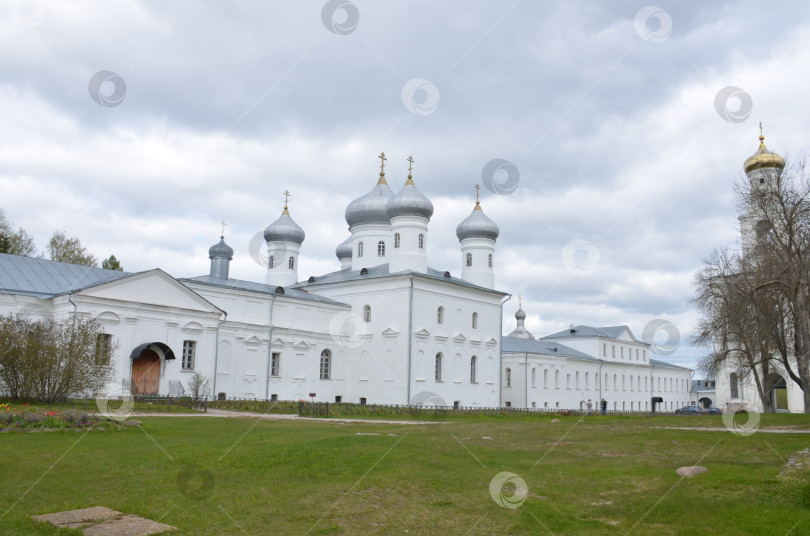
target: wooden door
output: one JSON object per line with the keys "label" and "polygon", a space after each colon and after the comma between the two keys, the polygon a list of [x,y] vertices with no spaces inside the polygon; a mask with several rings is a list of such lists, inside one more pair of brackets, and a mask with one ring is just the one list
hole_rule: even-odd
{"label": "wooden door", "polygon": [[145,349],[141,353],[133,362],[132,367],[132,373],[131,392],[138,395],[153,394],[158,394],[159,375],[160,365],[160,357],[153,350]]}

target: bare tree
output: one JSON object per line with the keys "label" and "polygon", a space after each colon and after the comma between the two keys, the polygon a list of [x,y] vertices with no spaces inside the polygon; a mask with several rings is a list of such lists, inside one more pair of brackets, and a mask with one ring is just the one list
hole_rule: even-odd
{"label": "bare tree", "polygon": [[188,383],[190,394],[194,401],[198,401],[209,392],[210,382],[208,378],[197,371],[189,380]]}

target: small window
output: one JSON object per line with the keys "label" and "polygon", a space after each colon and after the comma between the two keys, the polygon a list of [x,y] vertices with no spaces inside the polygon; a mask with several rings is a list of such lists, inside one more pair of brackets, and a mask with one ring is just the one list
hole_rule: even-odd
{"label": "small window", "polygon": [[437,324],[443,324],[444,318],[444,309],[441,305],[437,310]]}
{"label": "small window", "polygon": [[400,246],[400,235],[399,233],[395,233],[394,236],[394,248],[399,248]]}
{"label": "small window", "polygon": [[476,374],[477,358],[476,356],[472,356],[470,363],[470,382],[472,383],[476,383]]}
{"label": "small window", "polygon": [[493,254],[489,253],[491,254],[488,254],[488,267],[491,268],[493,267]]}
{"label": "small window", "polygon": [[341,403],[342,401],[342,396],[338,395],[336,396],[335,397],[335,403]]}
{"label": "small window", "polygon": [[472,265],[472,255],[471,253],[467,253],[466,256],[466,265],[467,267],[471,267]]}
{"label": "small window", "polygon": [[505,373],[505,377],[506,387],[511,387],[511,368],[506,368]]}
{"label": "small window", "polygon": [[362,241],[358,243],[358,252],[357,254],[358,258],[363,257],[363,253],[364,249],[363,243]]}
{"label": "small window", "polygon": [[614,358],[616,357],[615,346],[616,345],[612,345],[611,357]]}
{"label": "small window", "polygon": [[475,311],[472,315],[472,329],[478,329],[478,313],[476,312]]}
{"label": "small window", "polygon": [[327,380],[331,379],[331,352],[327,349],[322,351],[320,359],[320,380]]}
{"label": "small window", "polygon": [[424,249],[424,234],[419,233],[421,234],[418,235],[418,248],[420,249]]}
{"label": "small window", "polygon": [[274,255],[271,255],[268,260],[268,267],[270,268],[274,268],[275,262],[275,260]]}
{"label": "small window", "polygon": [[110,361],[111,357],[112,343],[112,335],[104,333],[97,334],[96,345],[96,360],[97,364],[104,364]]}
{"label": "small window", "polygon": [[194,370],[195,355],[196,345],[196,341],[188,341],[184,341],[183,347],[182,370]]}
{"label": "small window", "polygon": [[438,353],[435,357],[435,366],[434,377],[435,381],[442,381],[442,354]]}
{"label": "small window", "polygon": [[367,401],[368,400],[364,397],[361,397],[360,400],[360,405],[366,405]]}
{"label": "small window", "polygon": [[369,323],[371,322],[371,309],[370,305],[365,305],[363,309],[363,316],[364,322]]}
{"label": "small window", "polygon": [[531,386],[532,388],[536,388],[537,387],[536,382],[536,372],[537,372],[535,368],[532,368],[531,379]]}
{"label": "small window", "polygon": [[280,352],[273,352],[271,359],[271,376],[275,377],[279,377],[280,365]]}
{"label": "small window", "polygon": [[606,357],[607,357],[607,345],[605,344],[603,344],[603,356]]}
{"label": "small window", "polygon": [[289,269],[293,270],[294,268],[295,270],[295,258],[292,256],[289,257],[288,265]]}
{"label": "small window", "polygon": [[271,394],[270,400],[271,402],[275,402],[278,401],[278,394]]}
{"label": "small window", "polygon": [[509,408],[511,407],[511,403],[510,401],[506,401],[505,403],[505,407]]}
{"label": "small window", "polygon": [[377,253],[378,257],[384,257],[385,255],[385,245],[384,241],[380,241],[378,242],[378,246]]}

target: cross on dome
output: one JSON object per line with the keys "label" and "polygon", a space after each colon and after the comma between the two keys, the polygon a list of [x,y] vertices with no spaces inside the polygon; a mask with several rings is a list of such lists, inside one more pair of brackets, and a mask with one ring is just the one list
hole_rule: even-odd
{"label": "cross on dome", "polygon": [[288,200],[291,196],[291,195],[288,190],[283,191],[283,195],[285,195],[285,201],[283,214],[285,214],[289,215],[288,210]]}
{"label": "cross on dome", "polygon": [[224,229],[226,225],[226,224],[225,220],[223,220],[220,222],[222,227],[221,230],[221,238],[224,238]]}

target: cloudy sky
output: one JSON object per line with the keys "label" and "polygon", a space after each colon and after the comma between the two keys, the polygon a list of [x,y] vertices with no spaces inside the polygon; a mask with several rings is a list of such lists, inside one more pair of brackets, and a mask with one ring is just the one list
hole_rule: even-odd
{"label": "cloudy sky", "polygon": [[512,330],[518,295],[522,295],[529,330],[540,336],[576,324],[629,325],[639,339],[663,325],[654,338],[662,358],[690,366],[703,351],[687,344],[696,317],[689,307],[692,276],[712,249],[740,242],[731,189],[745,158],[756,150],[761,120],[769,148],[789,157],[808,153],[807,69],[810,64],[810,4],[802,2],[622,2],[453,1],[371,2],[363,0],[202,2],[197,0],[90,2],[8,0],[0,13],[0,204],[9,219],[33,235],[40,251],[57,228],[77,237],[100,259],[115,254],[128,272],[160,267],[178,278],[208,273],[207,249],[218,240],[221,219],[226,221],[226,241],[236,250],[231,277],[263,282],[264,268],[250,256],[250,240],[278,217],[288,188],[291,215],[307,232],[299,265],[300,278],[337,270],[334,248],[349,235],[343,214],[347,203],[370,190],[378,177],[380,151],[389,157],[386,174],[395,192],[405,181],[408,155],[413,155],[415,183],[436,205],[428,240],[430,265],[460,275],[461,257],[454,227],[473,209],[476,182],[481,184],[483,210],[502,228],[496,251],[497,287],[515,296],[504,308],[505,331]]}

